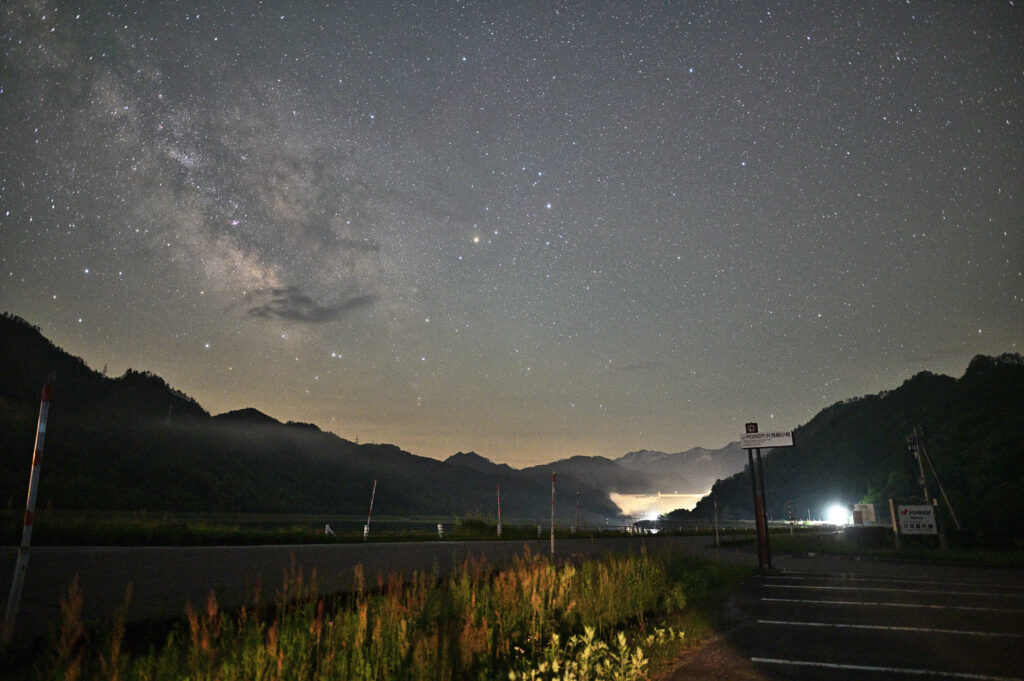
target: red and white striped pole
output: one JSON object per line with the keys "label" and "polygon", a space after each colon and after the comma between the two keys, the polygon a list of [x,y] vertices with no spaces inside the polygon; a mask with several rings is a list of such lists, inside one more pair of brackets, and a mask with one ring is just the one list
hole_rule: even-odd
{"label": "red and white striped pole", "polygon": [[500,494],[500,483],[497,486],[497,518],[498,516],[497,525],[497,538],[500,539],[502,531],[501,513]]}
{"label": "red and white striped pole", "polygon": [[5,650],[11,639],[19,608],[29,558],[31,537],[34,521],[37,494],[51,393],[51,387],[56,375],[51,373],[43,387],[33,455],[22,537],[4,617],[2,633],[0,637],[0,644]]}

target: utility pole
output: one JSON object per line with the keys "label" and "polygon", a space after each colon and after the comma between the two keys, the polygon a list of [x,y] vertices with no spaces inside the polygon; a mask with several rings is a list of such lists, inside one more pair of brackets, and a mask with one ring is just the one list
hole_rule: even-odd
{"label": "utility pole", "polygon": [[555,491],[556,473],[552,473],[551,502],[550,533],[550,552],[552,556],[554,556],[555,536],[554,510],[555,508]]}
{"label": "utility pole", "polygon": [[919,467],[919,484],[922,488],[925,502],[930,505],[933,502],[929,492],[922,459],[920,451],[919,429],[915,427],[912,434],[907,437],[908,446],[908,450],[914,455]]}
{"label": "utility pole", "polygon": [[956,527],[958,531],[962,529],[957,516],[949,500],[947,495],[934,467],[931,459],[927,452],[924,443],[924,435],[922,432],[919,439],[919,445],[921,453],[924,457],[940,491]]}
{"label": "utility pole", "polygon": [[500,491],[500,484],[498,484],[497,487],[497,538],[501,539],[502,529],[501,514]]}
{"label": "utility pole", "polygon": [[714,515],[715,548],[720,548],[719,533],[718,513],[717,500],[717,495],[713,495]]}
{"label": "utility pole", "polygon": [[918,464],[920,476],[919,481],[923,491],[925,499],[925,503],[932,507],[939,541],[940,549],[944,551],[948,548],[944,528],[940,516],[939,509],[935,500],[930,496],[925,473],[922,454],[923,445],[922,441],[923,437],[923,433],[919,427],[915,427],[911,436],[907,437],[908,448],[914,455]]}

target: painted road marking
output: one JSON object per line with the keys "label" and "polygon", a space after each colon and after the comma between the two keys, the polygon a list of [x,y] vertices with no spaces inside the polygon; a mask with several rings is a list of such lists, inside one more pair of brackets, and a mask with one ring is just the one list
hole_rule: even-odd
{"label": "painted road marking", "polygon": [[801,579],[806,580],[820,581],[867,582],[885,582],[897,584],[903,583],[917,585],[956,586],[966,586],[976,588],[985,588],[1022,589],[1011,584],[1001,583],[990,583],[955,581],[901,579],[881,577],[855,577],[842,575],[834,576],[819,576],[812,573],[790,573],[766,576],[766,580],[780,579],[793,580]]}
{"label": "painted road marking", "polygon": [[940,605],[928,604],[916,604],[881,602],[849,601],[843,601],[808,599],[762,598],[762,602],[782,602],[827,605],[845,605],[920,608],[943,610],[962,610],[996,612],[1018,614],[1024,613],[1023,609],[1008,609],[971,606]]}
{"label": "painted road marking", "polygon": [[859,665],[765,658],[752,657],[751,661],[755,663],[812,667],[841,670],[895,673],[911,675],[965,679],[981,681],[1024,681],[1018,677],[1004,677],[980,674],[920,669]]}
{"label": "painted road marking", "polygon": [[969,631],[960,630],[917,627],[874,625],[815,622],[764,620],[758,620],[758,624],[793,626],[801,626],[831,628],[858,629],[863,630],[879,630],[905,632],[934,633],[988,637],[1024,637],[1024,634],[1016,633]]}
{"label": "painted road marking", "polygon": [[961,592],[941,590],[916,589],[887,587],[861,587],[839,586],[796,585],[784,584],[763,584],[764,588],[781,589],[835,590],[852,591],[875,591],[926,594],[938,594],[960,596],[976,596],[999,597],[1024,598],[1024,594],[1006,594],[991,592]]}

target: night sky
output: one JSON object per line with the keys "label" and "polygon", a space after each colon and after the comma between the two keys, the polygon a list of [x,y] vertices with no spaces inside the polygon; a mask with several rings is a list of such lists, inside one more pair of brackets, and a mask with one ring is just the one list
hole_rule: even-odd
{"label": "night sky", "polygon": [[386,2],[318,3],[61,2],[12,0],[0,9],[0,309],[23,316],[59,345],[114,377],[128,368],[153,371],[215,413],[251,405],[279,419],[313,422],[348,439],[393,443],[413,453],[441,458],[463,449],[518,467],[578,454],[615,457],[640,448],[676,451],[738,440],[745,420],[789,430],[838,400],[889,389],[921,370],[960,376],[973,355],[1021,351],[1024,332],[1024,7],[1011,2]]}

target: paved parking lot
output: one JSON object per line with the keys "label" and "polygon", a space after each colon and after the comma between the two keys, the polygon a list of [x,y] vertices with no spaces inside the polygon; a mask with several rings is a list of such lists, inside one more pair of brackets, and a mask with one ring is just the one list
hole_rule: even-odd
{"label": "paved parking lot", "polygon": [[775,573],[750,579],[731,601],[733,625],[730,631],[688,660],[669,677],[674,681],[689,679],[813,679],[873,681],[917,678],[993,680],[1022,679],[1024,670],[1024,573],[902,563],[881,563],[843,559],[781,559]]}

